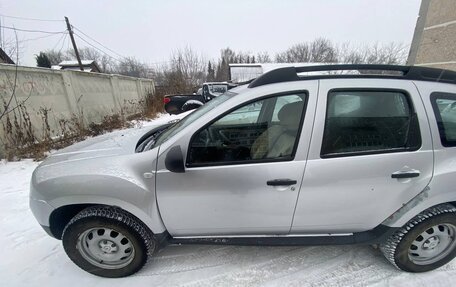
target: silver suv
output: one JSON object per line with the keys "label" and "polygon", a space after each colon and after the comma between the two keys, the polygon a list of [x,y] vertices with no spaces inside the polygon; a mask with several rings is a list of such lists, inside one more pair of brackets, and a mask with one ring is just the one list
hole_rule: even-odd
{"label": "silver suv", "polygon": [[[247,86],[238,87],[216,98],[176,123],[157,127],[144,134],[137,130],[106,135],[76,144],[50,156],[34,171],[31,184],[30,205],[37,220],[50,235],[61,240],[68,256],[81,268],[96,275],[107,277],[127,276],[139,270],[158,249],[168,243],[247,244],[281,245],[366,244],[378,245],[385,256],[396,268],[412,272],[423,272],[442,266],[454,258],[456,253],[456,73],[445,70],[417,67],[374,65],[336,65],[328,66],[281,68],[262,75]],[[319,75],[314,74],[322,71],[338,71]],[[349,69],[357,74],[340,74]]]}

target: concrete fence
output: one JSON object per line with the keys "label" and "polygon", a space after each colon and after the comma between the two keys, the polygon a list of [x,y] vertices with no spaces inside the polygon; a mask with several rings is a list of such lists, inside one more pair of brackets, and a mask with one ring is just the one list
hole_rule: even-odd
{"label": "concrete fence", "polygon": [[[123,76],[73,71],[64,71],[41,68],[19,67],[8,65],[0,64],[0,95],[1,101],[0,116],[3,112],[5,103],[11,101],[8,111],[10,118],[21,109],[12,110],[19,104],[23,103],[29,115],[34,129],[38,131],[43,128],[43,118],[42,111],[47,109],[49,126],[54,133],[58,133],[59,121],[63,119],[70,119],[75,116],[82,117],[85,123],[100,122],[104,116],[122,112],[122,114],[127,115],[137,112],[140,104],[147,94],[155,91],[154,82],[149,79],[142,79]],[[4,123],[0,126],[0,138],[4,135],[5,116],[0,120]]]}

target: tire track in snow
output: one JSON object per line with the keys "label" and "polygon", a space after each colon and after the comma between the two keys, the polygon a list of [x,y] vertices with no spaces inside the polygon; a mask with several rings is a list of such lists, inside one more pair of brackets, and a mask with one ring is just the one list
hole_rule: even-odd
{"label": "tire track in snow", "polygon": [[231,259],[227,255],[231,253],[228,246],[208,249],[206,245],[206,250],[202,250],[198,252],[192,252],[188,254],[163,255],[151,258],[150,261],[143,270],[134,276],[149,276],[169,274],[177,273],[201,269],[223,265],[229,263]]}
{"label": "tire track in snow", "polygon": [[243,262],[237,262],[238,266],[241,270],[222,274],[202,280],[191,282],[184,286],[255,286],[264,284],[267,281],[282,277],[296,272],[303,269],[311,268],[316,265],[324,263],[331,259],[336,258],[348,252],[348,247],[334,247],[328,246],[326,247],[303,247],[283,252],[283,250],[274,258],[261,262],[244,266]]}
{"label": "tire track in snow", "polygon": [[[270,248],[269,252],[265,252],[265,247],[237,246],[228,246],[215,248],[212,246],[203,245],[203,246],[196,247],[195,251],[188,254],[183,254],[165,255],[153,258],[146,268],[147,270],[143,272],[139,272],[136,276],[150,276],[185,272],[190,271],[226,265],[235,266],[241,262],[252,259],[256,260],[264,258],[269,261],[272,257],[280,256],[284,251],[288,251],[297,249],[299,248],[293,247]],[[178,251],[179,247],[173,247]]]}

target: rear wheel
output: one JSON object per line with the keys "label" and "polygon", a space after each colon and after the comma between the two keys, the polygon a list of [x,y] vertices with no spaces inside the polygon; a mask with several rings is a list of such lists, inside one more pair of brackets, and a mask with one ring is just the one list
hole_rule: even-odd
{"label": "rear wheel", "polygon": [[408,222],[406,225],[389,237],[387,241],[380,246],[381,251],[390,262],[399,269],[410,272],[423,272],[435,269],[451,261],[456,255],[456,208],[449,204],[443,204],[431,208],[421,213]]}
{"label": "rear wheel", "polygon": [[118,208],[99,206],[95,206],[82,211],[73,218],[66,226],[62,238],[63,245],[67,254],[74,263],[86,271],[99,276],[106,277],[122,277],[130,275],[138,271],[143,267],[147,260],[148,256],[152,254],[157,246],[153,236],[146,226],[135,217]]}

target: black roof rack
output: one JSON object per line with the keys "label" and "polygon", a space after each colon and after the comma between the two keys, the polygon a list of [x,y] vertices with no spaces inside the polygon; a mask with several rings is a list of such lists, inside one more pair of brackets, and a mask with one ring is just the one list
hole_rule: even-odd
{"label": "black roof rack", "polygon": [[[448,70],[433,68],[417,66],[385,65],[359,64],[341,64],[339,65],[319,65],[315,66],[289,67],[279,68],[268,72],[260,76],[251,82],[248,87],[252,88],[268,84],[292,81],[333,78],[387,78],[413,80],[439,82],[456,84],[456,72]],[[298,73],[326,71],[343,71],[346,70],[378,71],[383,73],[338,74],[299,76]]]}

